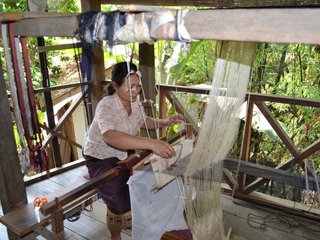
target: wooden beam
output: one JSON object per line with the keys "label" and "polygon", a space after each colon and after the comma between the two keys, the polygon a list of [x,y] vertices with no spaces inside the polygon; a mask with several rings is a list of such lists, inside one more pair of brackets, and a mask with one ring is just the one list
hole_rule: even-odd
{"label": "wooden beam", "polygon": [[159,91],[168,91],[181,92],[186,93],[203,94],[209,94],[211,88],[204,87],[200,87],[188,86],[189,87],[184,86],[170,85],[158,84],[160,85],[157,85],[159,89]]}
{"label": "wooden beam", "polygon": [[74,42],[76,43],[63,44],[47,46],[42,46],[38,47],[38,52],[43,52],[54,51],[58,51],[68,49],[80,48],[81,47],[81,43],[79,42]]}
{"label": "wooden beam", "polygon": [[72,83],[68,84],[63,84],[55,86],[46,87],[34,89],[35,93],[39,93],[50,92],[57,90],[70,88],[74,88],[82,86],[85,86],[89,84],[87,83]]}
{"label": "wooden beam", "polygon": [[[227,9],[205,10],[190,10],[186,15],[184,19],[185,26],[192,39],[201,39],[224,40],[252,42],[292,43],[320,44],[320,32],[315,30],[320,28],[320,23],[318,20],[320,13],[320,8],[268,8],[258,9]],[[15,24],[15,29],[16,35],[25,36],[60,36],[73,37],[76,24],[76,16],[57,17],[30,19],[23,19]]]}
{"label": "wooden beam", "polygon": [[[247,100],[249,97],[253,102],[260,101],[267,101],[280,103],[297,105],[306,106],[319,108],[320,104],[320,100],[313,99],[299,98],[285,96],[275,95],[256,93],[248,93],[246,96]],[[210,91],[210,87],[192,87],[180,86],[168,85],[158,84],[160,85],[156,85],[161,88],[159,89],[174,91],[178,92],[182,92],[198,94],[209,94]]]}
{"label": "wooden beam", "polygon": [[20,21],[25,19],[29,19],[56,18],[73,16],[77,15],[74,13],[66,13],[40,12],[5,12],[1,14],[0,15],[0,22],[9,22]]}
{"label": "wooden beam", "polygon": [[101,0],[101,4],[116,4],[120,5],[133,4],[157,6],[179,6],[177,7],[184,6],[209,7],[216,8],[228,8],[251,7],[255,7],[253,8],[262,7],[291,7],[295,6],[299,7],[304,6],[304,7],[309,6],[314,7],[319,6],[319,2],[314,0],[296,1],[282,1],[276,0],[256,1],[246,0],[230,1],[208,0],[165,0],[165,4],[163,0],[133,0],[135,1],[129,0]]}
{"label": "wooden beam", "polygon": [[304,106],[319,108],[320,106],[320,101],[315,99],[299,98],[285,96],[275,95],[264,94],[256,93],[251,93],[247,94],[247,98],[249,98],[249,97],[256,102],[259,101],[263,101],[267,102],[267,101],[280,103],[287,104],[297,105]]}
{"label": "wooden beam", "polygon": [[[262,177],[262,178],[291,185],[291,186],[295,186],[301,189],[307,189],[306,182],[306,178],[295,173],[287,172],[283,170],[273,168],[249,162],[241,161],[240,164],[238,159],[226,158],[224,161],[224,167],[232,171],[237,171],[245,173],[252,176]],[[308,176],[307,180],[309,184],[309,189],[312,190],[317,191],[317,181],[320,183],[320,178],[317,180],[315,178]]]}
{"label": "wooden beam", "polygon": [[[320,146],[320,139],[315,142],[307,147],[308,148],[303,149],[299,155],[294,157],[283,163],[279,164],[276,168],[277,169],[286,170],[293,166],[300,161],[301,161],[304,159],[305,159],[314,153],[319,150]],[[261,178],[253,182],[249,185],[242,191],[245,193],[249,193],[253,191],[264,184],[270,180]]]}
{"label": "wooden beam", "polygon": [[186,28],[192,38],[197,39],[233,40],[235,41],[252,42],[290,43],[320,44],[320,34],[313,30],[319,29],[320,24],[317,20],[320,13],[320,9],[310,8],[283,8],[271,9],[236,9],[197,11],[189,11],[184,19]]}
{"label": "wooden beam", "polygon": [[73,37],[74,33],[73,32],[77,23],[76,14],[72,16],[48,17],[35,18],[27,19],[23,19],[18,22],[14,23],[15,32],[16,36],[32,36],[36,37],[41,36],[57,36]]}
{"label": "wooden beam", "polygon": [[47,131],[48,132],[52,134],[56,134],[57,136],[58,137],[68,142],[78,148],[82,149],[82,146],[66,136],[65,136],[59,132],[55,133],[54,132],[53,130],[49,128],[45,125],[44,124],[40,124],[40,127]]}
{"label": "wooden beam", "polygon": [[230,169],[223,168],[223,177],[224,179],[228,184],[232,190],[235,189],[237,189],[239,186],[238,182],[236,180],[233,176],[231,172],[231,171],[228,170]]}

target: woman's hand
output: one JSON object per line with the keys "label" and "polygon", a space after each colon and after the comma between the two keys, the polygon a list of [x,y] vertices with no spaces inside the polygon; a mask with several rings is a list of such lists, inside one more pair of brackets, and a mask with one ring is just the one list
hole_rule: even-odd
{"label": "woman's hand", "polygon": [[170,125],[182,122],[186,119],[185,118],[183,114],[179,114],[177,115],[173,115],[169,116],[166,120],[165,118],[165,122],[166,126],[170,126]]}
{"label": "woman's hand", "polygon": [[151,149],[154,153],[161,157],[166,158],[170,158],[176,155],[176,153],[173,147],[168,143],[164,141],[158,140],[152,140]]}

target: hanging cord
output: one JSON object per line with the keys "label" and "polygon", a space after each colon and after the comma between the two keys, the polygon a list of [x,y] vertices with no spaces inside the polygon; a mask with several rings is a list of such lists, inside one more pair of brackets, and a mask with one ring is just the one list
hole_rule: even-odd
{"label": "hanging cord", "polygon": [[26,112],[25,105],[24,101],[22,97],[23,96],[22,87],[20,76],[20,71],[19,71],[17,55],[17,50],[15,44],[13,27],[13,23],[9,23],[9,37],[11,48],[11,53],[13,65],[15,79],[17,88],[18,97],[18,101],[22,122],[22,123],[24,130],[24,134],[30,151],[29,154],[29,159],[32,166],[36,166],[37,164],[34,157],[33,152],[34,150],[32,146],[32,142],[30,134],[30,130],[28,124],[28,122],[26,116]]}
{"label": "hanging cord", "polygon": [[20,42],[18,37],[15,37],[14,40],[16,50],[16,54],[19,72],[19,78],[21,83],[22,91],[22,95],[18,96],[23,98],[26,114],[27,124],[28,122],[28,128],[30,132],[30,136],[34,136],[35,131],[35,127],[32,121],[32,110],[30,106],[30,98],[29,100],[27,85],[25,80],[23,62],[22,57],[20,53]]}
{"label": "hanging cord", "polygon": [[22,159],[22,169],[23,173],[26,173],[30,166],[29,160],[27,156],[28,148],[25,143],[24,138],[24,133],[22,119],[20,114],[20,110],[18,101],[17,90],[16,81],[15,83],[11,62],[9,50],[8,35],[8,28],[6,24],[2,24],[1,26],[3,45],[4,49],[4,53],[6,64],[7,73],[9,81],[11,92],[11,97],[13,105],[13,111],[16,125],[19,137],[19,142],[22,149],[21,153]]}
{"label": "hanging cord", "polygon": [[40,161],[41,163],[41,168],[45,170],[49,173],[49,160],[44,148],[42,145],[43,138],[41,129],[40,128],[39,120],[37,112],[37,108],[35,100],[35,96],[32,81],[32,77],[31,70],[28,53],[27,46],[27,40],[25,37],[21,37],[20,39],[24,64],[25,71],[26,75],[27,87],[27,91],[30,101],[31,105],[30,106],[32,114],[32,122],[35,128],[33,140],[35,141],[34,147],[36,152],[37,152],[37,157],[41,159]]}

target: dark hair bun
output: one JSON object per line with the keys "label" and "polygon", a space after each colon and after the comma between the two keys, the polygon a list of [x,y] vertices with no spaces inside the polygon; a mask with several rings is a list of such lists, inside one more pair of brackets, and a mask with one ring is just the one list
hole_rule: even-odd
{"label": "dark hair bun", "polygon": [[135,64],[126,62],[122,62],[118,63],[113,67],[111,79],[114,82],[118,85],[121,85],[125,79],[125,78],[128,74],[129,73],[134,73],[138,71],[137,67]]}

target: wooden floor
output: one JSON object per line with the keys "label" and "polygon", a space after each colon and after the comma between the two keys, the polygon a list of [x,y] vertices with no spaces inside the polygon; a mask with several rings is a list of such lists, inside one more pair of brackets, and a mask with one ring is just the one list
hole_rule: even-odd
{"label": "wooden floor", "polygon": [[[261,209],[256,206],[240,200],[234,199],[229,196],[224,196],[223,200],[224,218],[224,224],[226,233],[231,230],[230,240],[287,240],[298,240],[303,239],[316,240],[320,239],[320,223],[312,222],[268,210]],[[106,211],[106,207],[102,201],[98,200],[92,206],[92,208],[82,212],[79,219],[73,222],[65,220],[64,239],[73,240],[83,240],[87,239],[94,240],[107,240],[109,239],[105,221]],[[28,202],[32,202],[36,196],[45,196],[64,187],[81,180],[87,171],[85,165],[45,180],[27,187]],[[0,224],[0,240],[7,240],[6,228]],[[122,232],[122,240],[131,240],[130,231]],[[0,213],[2,216],[2,207]],[[39,240],[45,238],[39,237]]]}

